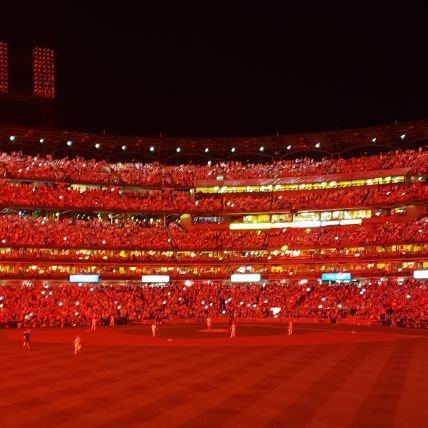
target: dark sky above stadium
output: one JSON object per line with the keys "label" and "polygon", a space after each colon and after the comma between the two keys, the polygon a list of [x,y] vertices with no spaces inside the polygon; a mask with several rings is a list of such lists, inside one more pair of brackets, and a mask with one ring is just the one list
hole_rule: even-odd
{"label": "dark sky above stadium", "polygon": [[147,7],[144,2],[125,2],[99,6],[74,2],[59,2],[52,7],[43,2],[30,2],[5,10],[0,31],[0,39],[9,42],[10,48],[40,45],[54,47],[56,54],[56,114],[58,126],[67,129],[125,134],[202,136],[256,135],[344,128],[387,123],[428,117],[428,29],[425,9],[404,10],[390,5],[387,10],[343,8],[315,9],[305,3],[300,10],[293,10],[285,4],[280,8],[259,5],[253,9],[244,2],[225,8],[206,2],[159,7]]}

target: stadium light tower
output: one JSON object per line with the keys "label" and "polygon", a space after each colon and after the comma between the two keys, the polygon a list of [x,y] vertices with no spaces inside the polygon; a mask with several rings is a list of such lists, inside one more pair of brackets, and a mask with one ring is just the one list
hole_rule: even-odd
{"label": "stadium light tower", "polygon": [[55,78],[54,55],[54,50],[49,48],[39,47],[35,47],[33,50],[33,95],[37,97],[48,98],[52,99],[55,98]]}
{"label": "stadium light tower", "polygon": [[8,84],[8,47],[6,42],[4,42],[0,41],[0,93],[5,94],[7,94],[9,89]]}
{"label": "stadium light tower", "polygon": [[16,123],[22,125],[54,127],[55,117],[55,66],[54,62],[55,56],[54,50],[46,47],[31,46],[23,46],[0,40],[0,113],[1,121],[5,123]]}

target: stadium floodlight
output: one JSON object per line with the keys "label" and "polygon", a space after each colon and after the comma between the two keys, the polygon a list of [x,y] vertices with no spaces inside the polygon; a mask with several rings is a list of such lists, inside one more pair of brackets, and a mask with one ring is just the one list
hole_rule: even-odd
{"label": "stadium floodlight", "polygon": [[3,42],[0,41],[0,93],[7,94],[9,89],[8,84],[8,47],[7,43]]}
{"label": "stadium floodlight", "polygon": [[320,148],[321,145],[320,142],[317,142],[315,145],[316,148]]}
{"label": "stadium floodlight", "polygon": [[232,274],[230,278],[230,281],[236,283],[255,282],[260,282],[261,280],[261,275],[258,273],[253,273],[249,274]]}
{"label": "stadium floodlight", "polygon": [[413,273],[413,277],[416,279],[428,279],[428,269],[426,270],[415,270]]}
{"label": "stadium floodlight", "polygon": [[146,283],[168,283],[170,280],[170,276],[168,275],[143,275],[141,279],[141,282]]}
{"label": "stadium floodlight", "polygon": [[181,148],[179,147],[177,147],[176,150],[177,153],[180,153],[181,152]]}
{"label": "stadium floodlight", "polygon": [[73,143],[72,144],[72,140],[68,140],[67,142],[67,146],[71,147]]}
{"label": "stadium floodlight", "polygon": [[15,135],[11,135],[10,137],[9,135],[9,139],[12,143],[13,142],[16,140],[16,136]]}
{"label": "stadium floodlight", "polygon": [[99,275],[97,274],[71,274],[69,277],[69,282],[86,283],[94,283],[99,282]]}
{"label": "stadium floodlight", "polygon": [[208,153],[209,152],[209,148],[207,147],[204,149],[205,153]]}
{"label": "stadium floodlight", "polygon": [[45,98],[55,98],[55,78],[54,55],[54,50],[49,48],[39,47],[35,47],[33,50],[33,92],[34,96]]}
{"label": "stadium floodlight", "polygon": [[403,140],[406,138],[406,134],[402,134],[400,137],[402,141]]}
{"label": "stadium floodlight", "polygon": [[39,142],[42,144],[45,142],[44,138],[40,138]]}

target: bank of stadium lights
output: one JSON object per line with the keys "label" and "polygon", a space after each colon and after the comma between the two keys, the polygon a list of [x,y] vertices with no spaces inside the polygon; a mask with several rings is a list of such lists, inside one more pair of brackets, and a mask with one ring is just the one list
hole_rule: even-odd
{"label": "bank of stadium lights", "polygon": [[50,98],[55,98],[55,77],[54,54],[53,49],[41,47],[35,47],[33,50],[33,93],[35,97]]}
{"label": "bank of stadium lights", "polygon": [[71,147],[73,143],[72,140],[68,140],[66,144],[67,144],[67,146]]}
{"label": "bank of stadium lights", "polygon": [[8,46],[6,42],[4,42],[0,41],[0,93],[7,94],[9,89],[8,86],[8,82],[9,78],[8,73]]}
{"label": "bank of stadium lights", "polygon": [[402,141],[403,140],[406,138],[406,134],[402,134],[400,137]]}

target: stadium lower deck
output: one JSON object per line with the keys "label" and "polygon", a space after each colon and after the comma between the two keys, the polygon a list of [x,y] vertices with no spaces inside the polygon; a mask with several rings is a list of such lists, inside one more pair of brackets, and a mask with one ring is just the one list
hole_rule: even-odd
{"label": "stadium lower deck", "polygon": [[[150,325],[102,327],[91,333],[87,328],[36,328],[31,331],[31,350],[22,349],[22,329],[0,329],[1,397],[1,427],[10,427],[262,427],[426,427],[428,419],[428,372],[425,365],[428,360],[428,331],[423,329],[306,324],[295,324],[293,336],[287,336],[287,324],[237,324],[237,338],[230,340],[228,324],[214,324],[210,332],[204,324],[160,324],[157,337],[152,338]],[[81,335],[83,347],[80,354],[74,356],[73,341],[77,335]]]}

